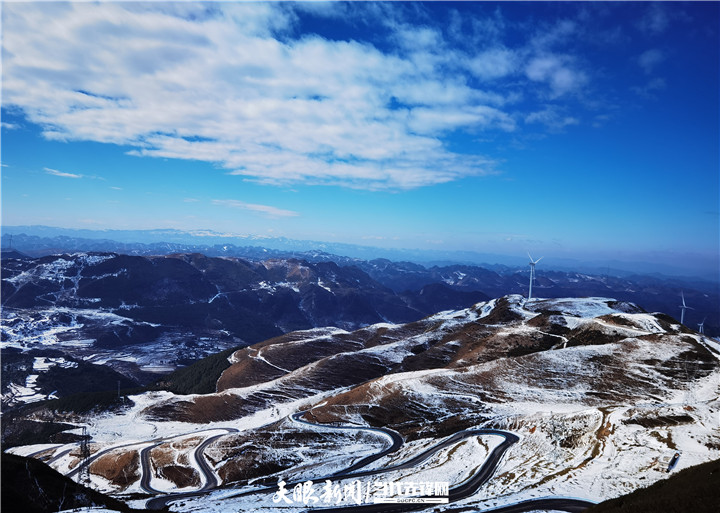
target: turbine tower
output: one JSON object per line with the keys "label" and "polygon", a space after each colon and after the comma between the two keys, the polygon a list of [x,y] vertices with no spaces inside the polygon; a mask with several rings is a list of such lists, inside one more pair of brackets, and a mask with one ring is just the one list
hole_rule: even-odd
{"label": "turbine tower", "polygon": [[703,334],[704,334],[704,323],[706,319],[706,317],[705,317],[702,322],[698,324],[698,333]]}
{"label": "turbine tower", "polygon": [[530,301],[532,297],[532,288],[533,282],[535,278],[535,266],[543,257],[538,258],[537,260],[533,260],[532,256],[528,252],[528,256],[530,259],[530,273],[529,290],[528,297],[527,301]]}
{"label": "turbine tower", "polygon": [[684,325],[684,319],[685,311],[688,309],[693,309],[693,308],[686,305],[684,297],[684,294],[681,290],[682,304],[680,307],[681,309],[681,316],[680,323]]}

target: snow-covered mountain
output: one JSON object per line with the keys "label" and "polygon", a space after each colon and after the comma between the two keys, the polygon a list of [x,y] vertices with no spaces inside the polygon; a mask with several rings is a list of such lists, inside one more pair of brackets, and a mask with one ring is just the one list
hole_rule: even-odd
{"label": "snow-covered mountain", "polygon": [[[0,228],[3,249],[13,247],[33,256],[41,256],[58,253],[87,252],[117,252],[126,254],[149,255],[198,252],[213,256],[229,256],[257,259],[298,257],[309,260],[360,260],[387,259],[398,262],[408,261],[428,265],[451,265],[460,263],[486,266],[489,262],[501,266],[524,267],[527,261],[524,254],[504,254],[444,249],[409,249],[376,247],[337,242],[293,239],[260,235],[223,233],[208,229],[185,231],[173,229],[129,230],[98,230],[61,228],[38,225],[30,226],[2,226]],[[601,274],[610,272],[614,275],[660,273],[667,276],[700,276],[714,281],[718,280],[717,259],[686,255],[685,261],[679,263],[669,255],[653,254],[634,261],[591,257],[557,257],[546,263],[556,270]]]}
{"label": "snow-covered mountain", "polygon": [[312,263],[293,259],[272,259],[257,263],[235,258],[212,258],[197,254],[149,257],[104,253],[79,253],[30,258],[10,253],[2,257],[2,292],[3,402],[5,406],[45,398],[55,391],[59,397],[67,394],[69,380],[82,389],[82,380],[92,369],[81,372],[68,370],[88,362],[104,368],[107,379],[84,383],[86,390],[114,389],[118,380],[123,387],[151,383],[162,373],[225,349],[250,344],[294,330],[330,325],[351,329],[383,321],[402,322],[418,319],[440,309],[464,307],[488,296],[476,291],[460,291],[441,285],[398,294],[377,282],[355,266],[341,267],[331,262]]}
{"label": "snow-covered mountain", "polygon": [[[518,256],[505,258],[501,255],[447,252],[386,251],[349,245],[257,237],[241,237],[209,231],[185,232],[174,230],[120,231],[66,230],[41,227],[3,227],[3,248],[13,247],[35,257],[68,253],[116,253],[139,256],[149,256],[198,253],[211,257],[232,257],[254,262],[297,259],[313,264],[334,262],[338,267],[358,267],[380,284],[399,294],[415,293],[428,285],[443,285],[455,291],[480,292],[490,297],[526,292],[528,276],[527,260]],[[542,297],[609,296],[639,304],[647,309],[677,316],[681,290],[693,308],[686,321],[693,327],[704,320],[705,331],[714,336],[720,335],[720,290],[718,286],[717,265],[708,273],[700,272],[700,267],[690,274],[647,262],[616,268],[613,262],[586,263],[549,257],[539,266],[536,285]],[[5,249],[2,258],[16,252]],[[412,306],[422,308],[426,306],[421,302]],[[460,307],[447,305],[441,308]],[[435,312],[431,307],[426,313]]]}
{"label": "snow-covered mountain", "polygon": [[[278,507],[277,482],[313,481],[319,493],[326,479],[343,487],[368,489],[379,481],[417,487],[419,483],[447,483],[450,505],[434,504],[435,511],[478,510],[535,498],[566,497],[595,503],[665,478],[670,464],[678,469],[720,457],[720,344],[680,325],[667,315],[647,313],[633,304],[605,298],[525,299],[510,295],[403,324],[381,323],[353,331],[336,328],[313,329],[286,334],[234,351],[212,394],[180,396],[158,391],[132,396],[124,410],[84,416],[50,411],[52,403],[31,415],[87,425],[90,443],[89,473],[94,486],[140,506],[146,499],[132,501],[140,492],[151,495],[150,508],[169,503],[171,511],[273,511]],[[12,448],[13,452],[42,459],[64,474],[77,474],[82,460],[78,445],[57,443]],[[302,488],[283,505],[283,511],[303,511],[328,504],[302,502]],[[352,496],[337,497],[339,506],[351,506]]]}

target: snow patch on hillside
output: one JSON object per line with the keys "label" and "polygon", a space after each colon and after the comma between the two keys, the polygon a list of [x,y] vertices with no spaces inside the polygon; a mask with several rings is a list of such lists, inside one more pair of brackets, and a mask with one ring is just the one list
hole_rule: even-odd
{"label": "snow patch on hillside", "polygon": [[571,298],[549,299],[541,299],[535,298],[528,302],[524,305],[525,309],[532,311],[548,310],[553,311],[558,311],[566,315],[583,318],[589,318],[618,313],[617,309],[611,307],[608,303],[617,301],[615,299],[595,297],[589,298]]}

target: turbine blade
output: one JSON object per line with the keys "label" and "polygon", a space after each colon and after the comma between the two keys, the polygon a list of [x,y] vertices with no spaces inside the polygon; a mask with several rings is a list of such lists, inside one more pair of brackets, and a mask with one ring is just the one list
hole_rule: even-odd
{"label": "turbine blade", "polygon": [[528,251],[527,254],[531,261],[533,261],[532,257]]}
{"label": "turbine blade", "polygon": [[534,262],[537,263],[545,257],[541,257],[539,258]]}

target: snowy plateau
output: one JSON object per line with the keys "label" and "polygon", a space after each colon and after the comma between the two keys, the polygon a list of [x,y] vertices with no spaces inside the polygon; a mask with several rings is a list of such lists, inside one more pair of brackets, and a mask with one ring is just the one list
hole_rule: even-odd
{"label": "snowy plateau", "polygon": [[[532,499],[555,498],[594,502],[616,497],[666,478],[671,461],[675,470],[720,458],[720,344],[662,314],[648,313],[633,304],[606,298],[525,299],[516,294],[478,303],[467,309],[445,311],[411,323],[382,322],[356,330],[328,327],[291,332],[236,350],[218,379],[215,393],[184,395],[155,390],[128,397],[125,406],[114,410],[52,419],[72,424],[70,433],[88,433],[90,457],[83,460],[79,442],[29,445],[10,448],[10,452],[39,459],[63,474],[77,478],[84,463],[87,467],[91,486],[139,508],[163,508],[181,512],[256,512],[321,510],[329,505],[289,495],[289,502],[278,496],[278,481],[293,485],[313,481],[319,494],[326,479],[342,487],[370,489],[377,481],[405,484],[448,482],[450,503],[428,505],[434,511],[483,511]],[[38,374],[49,365],[68,365],[67,360],[33,359]]]}

